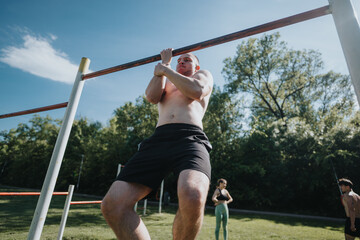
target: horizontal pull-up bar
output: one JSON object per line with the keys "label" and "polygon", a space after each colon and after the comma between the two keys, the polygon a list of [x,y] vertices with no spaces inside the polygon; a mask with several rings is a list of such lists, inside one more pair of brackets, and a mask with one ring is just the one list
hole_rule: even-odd
{"label": "horizontal pull-up bar", "polygon": [[[331,13],[329,5],[323,7],[312,10],[298,14],[278,20],[267,23],[243,30],[219,37],[209,40],[201,42],[181,48],[174,50],[172,54],[174,56],[176,56],[190,52],[210,47],[232,41],[253,35],[290,25],[311,19],[326,15]],[[111,73],[142,65],[161,60],[160,54],[134,61],[102,70],[83,75],[82,78],[84,80]]]}
{"label": "horizontal pull-up bar", "polygon": [[44,111],[53,110],[55,109],[67,107],[68,102],[63,102],[65,103],[61,103],[48,106],[38,108],[22,111],[6,114],[0,115],[0,119],[5,118],[6,118],[23,115],[40,112]]}

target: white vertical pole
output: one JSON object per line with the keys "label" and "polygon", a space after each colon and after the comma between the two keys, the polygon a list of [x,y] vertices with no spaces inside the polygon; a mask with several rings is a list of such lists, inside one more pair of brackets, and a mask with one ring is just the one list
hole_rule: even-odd
{"label": "white vertical pole", "polygon": [[143,215],[146,215],[147,203],[147,198],[146,200],[145,198],[144,203]]}
{"label": "white vertical pole", "polygon": [[117,174],[116,177],[118,176],[121,171],[121,169],[122,165],[120,164],[118,164]]}
{"label": "white vertical pole", "polygon": [[29,231],[28,240],[39,240],[41,236],[42,231],[55,186],[68,140],[82,91],[84,85],[84,81],[82,81],[82,74],[86,73],[90,64],[90,60],[86,58],[82,58],[74,84],[72,90],[70,97],[61,128],[60,129],[54,149],[52,155],[47,172],[42,188],[40,196],[38,200],[36,208]]}
{"label": "white vertical pole", "polygon": [[331,6],[332,14],[338,34],[345,57],[352,81],[357,97],[359,103],[360,105],[360,27],[358,18],[351,0],[329,0],[330,6]]}
{"label": "white vertical pole", "polygon": [[161,213],[162,209],[162,200],[163,194],[164,180],[161,182],[160,196],[159,201],[159,213]]}
{"label": "white vertical pole", "polygon": [[134,206],[134,211],[136,212],[137,211],[137,207],[138,203],[137,201]]}
{"label": "white vertical pole", "polygon": [[78,191],[80,179],[82,170],[83,162],[84,158],[84,154],[80,155],[82,156],[81,161],[79,172],[78,181],[77,180],[76,190]]}
{"label": "white vertical pole", "polygon": [[64,208],[61,220],[60,227],[58,234],[57,240],[61,240],[62,239],[65,227],[71,202],[74,189],[74,185],[69,185],[68,193],[64,207]]}

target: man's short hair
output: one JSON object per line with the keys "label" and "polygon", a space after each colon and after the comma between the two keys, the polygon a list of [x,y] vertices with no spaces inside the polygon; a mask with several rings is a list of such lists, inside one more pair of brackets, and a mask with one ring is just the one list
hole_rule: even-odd
{"label": "man's short hair", "polygon": [[200,65],[200,64],[199,60],[197,56],[191,52],[188,53],[192,55],[196,58],[198,65]]}
{"label": "man's short hair", "polygon": [[349,186],[349,187],[353,188],[353,184],[349,179],[345,178],[341,178],[340,180],[339,178],[339,185],[341,186],[342,185]]}

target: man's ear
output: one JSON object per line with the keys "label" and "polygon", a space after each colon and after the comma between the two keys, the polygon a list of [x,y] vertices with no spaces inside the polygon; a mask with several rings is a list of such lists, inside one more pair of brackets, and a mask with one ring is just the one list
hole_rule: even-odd
{"label": "man's ear", "polygon": [[200,68],[200,66],[198,65],[194,68],[198,71]]}

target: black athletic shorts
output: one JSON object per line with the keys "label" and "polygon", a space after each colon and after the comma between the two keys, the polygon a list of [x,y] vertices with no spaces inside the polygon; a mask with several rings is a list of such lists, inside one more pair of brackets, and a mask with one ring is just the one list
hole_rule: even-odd
{"label": "black athletic shorts", "polygon": [[153,135],[140,143],[137,151],[133,157],[129,160],[121,171],[116,180],[138,183],[142,184],[156,190],[162,181],[171,171],[177,176],[184,170],[191,169],[199,171],[205,174],[210,180],[211,176],[211,170],[209,154],[212,147],[207,137],[201,128],[194,125],[178,123],[168,124],[157,127]]}
{"label": "black athletic shorts", "polygon": [[354,237],[360,237],[360,218],[355,218],[355,226],[356,230],[355,232],[351,231],[351,221],[349,217],[347,219],[346,217],[345,226],[345,234],[347,234]]}

